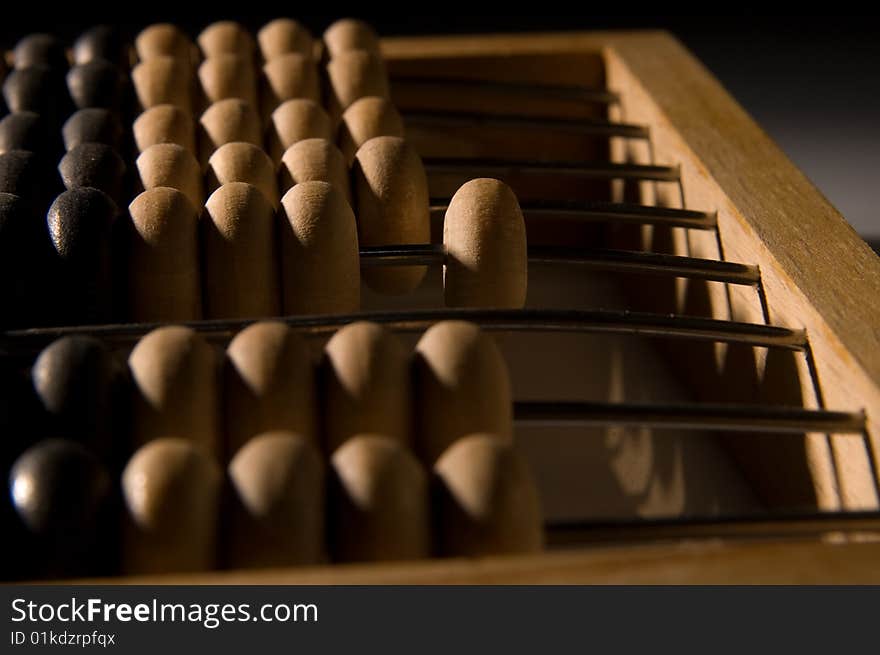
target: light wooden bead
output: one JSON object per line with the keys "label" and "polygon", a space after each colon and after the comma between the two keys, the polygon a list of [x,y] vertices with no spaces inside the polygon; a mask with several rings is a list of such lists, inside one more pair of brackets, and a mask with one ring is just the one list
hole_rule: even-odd
{"label": "light wooden bead", "polygon": [[278,266],[275,245],[274,208],[258,188],[243,182],[231,182],[220,187],[209,197],[205,205],[203,238],[204,268],[204,309],[206,318],[251,318],[277,316],[279,312]]}
{"label": "light wooden bead", "polygon": [[205,58],[209,58],[224,54],[232,54],[246,57],[252,61],[255,48],[254,40],[249,31],[237,22],[227,20],[212,23],[201,32],[197,38],[197,43]]}
{"label": "light wooden bead", "polygon": [[279,18],[268,23],[260,29],[257,35],[258,44],[263,58],[267,62],[289,53],[296,53],[312,58],[314,46],[313,37],[307,29],[295,20],[287,18]]}
{"label": "light wooden bead", "polygon": [[262,113],[267,119],[279,105],[290,99],[303,98],[311,100],[317,103],[321,103],[321,93],[319,79],[315,62],[310,57],[297,53],[288,53],[267,62],[263,67],[261,98]]}
{"label": "light wooden bead", "polygon": [[125,527],[123,533],[123,571],[127,574],[160,574],[174,572],[210,571],[216,566],[217,532],[222,475],[216,463],[202,451],[184,439],[164,438],[152,442],[139,449],[130,460],[122,475],[122,487],[126,510]]}
{"label": "light wooden bead", "polygon": [[488,434],[476,434],[458,440],[449,447],[437,461],[434,470],[439,482],[435,508],[436,540],[440,556],[481,556],[539,552],[543,545],[543,525],[538,492],[527,464],[510,443]]}
{"label": "light wooden bead", "polygon": [[269,432],[251,439],[238,451],[227,470],[232,489],[232,501],[225,527],[225,565],[231,568],[277,567],[320,563],[325,560],[325,478],[324,465],[319,452],[310,440],[291,432]]}
{"label": "light wooden bead", "polygon": [[128,279],[129,317],[134,322],[200,320],[202,316],[199,264],[198,223],[198,211],[183,192],[167,187],[157,187],[145,191],[136,197],[129,207],[131,222]]}
{"label": "light wooden bead", "polygon": [[128,364],[134,386],[132,433],[134,445],[139,446],[160,438],[172,436],[186,439],[208,454],[215,457],[220,453],[220,411],[219,360],[214,348],[190,328],[179,326],[156,328],[141,338],[129,356]]}
{"label": "light wooden bead", "polygon": [[153,145],[161,143],[175,143],[196,154],[194,122],[191,113],[171,104],[163,104],[151,108],[144,112],[134,121],[133,128],[134,137],[138,151],[142,152]]}
{"label": "light wooden bead", "polygon": [[145,61],[156,57],[167,56],[174,57],[188,63],[192,61],[193,53],[193,45],[188,36],[175,25],[168,23],[152,24],[140,32],[135,40],[135,48],[139,61]]}
{"label": "light wooden bead", "polygon": [[380,136],[386,136],[405,137],[403,119],[389,98],[369,96],[358,99],[344,111],[338,130],[337,143],[350,166],[358,149],[365,143],[371,139]]}
{"label": "light wooden bead", "polygon": [[294,185],[308,181],[323,181],[332,184],[343,192],[348,202],[352,205],[349,172],[341,153],[328,139],[303,139],[289,147],[282,157],[278,174],[280,187],[283,194]]}
{"label": "light wooden bead", "polygon": [[199,121],[199,141],[200,163],[206,165],[214,151],[222,145],[233,142],[244,142],[262,146],[262,133],[259,119],[252,105],[240,99],[230,98],[213,103],[202,115]]}
{"label": "light wooden bead", "polygon": [[192,152],[175,143],[159,143],[146,148],[135,161],[141,186],[145,190],[157,187],[166,187],[175,188],[184,193],[195,208],[201,208],[204,198],[201,170]]}
{"label": "light wooden bead", "polygon": [[193,79],[189,65],[179,59],[167,56],[157,56],[141,62],[133,69],[131,74],[134,87],[140,108],[144,110],[163,104],[173,104],[189,112],[193,109],[192,95],[193,85]]}
{"label": "light wooden bead", "polygon": [[298,183],[282,197],[282,268],[283,310],[285,314],[321,314],[350,313],[360,310],[360,261],[354,215],[342,192],[328,183],[317,181]]}
{"label": "light wooden bead", "polygon": [[414,369],[418,450],[426,462],[433,463],[456,439],[478,432],[488,432],[504,439],[512,439],[512,400],[507,366],[494,340],[474,324],[462,321],[442,321],[427,330],[416,346]]}
{"label": "light wooden bead", "polygon": [[368,561],[417,559],[429,557],[431,553],[428,482],[422,466],[400,443],[386,437],[374,435],[359,435],[345,442],[332,456],[329,530],[332,553],[337,561]]}
{"label": "light wooden bead", "polygon": [[333,58],[347,51],[354,50],[365,50],[378,54],[380,51],[379,38],[370,25],[360,20],[348,18],[335,21],[323,33],[323,42],[326,54],[329,58]]}
{"label": "light wooden bead", "polygon": [[300,140],[314,138],[322,138],[332,142],[333,132],[333,126],[330,118],[320,105],[309,99],[292,99],[284,102],[272,113],[268,136],[269,154],[275,162],[279,161],[286,150],[292,145]]}
{"label": "light wooden bead", "polygon": [[444,267],[444,292],[445,304],[450,307],[500,308],[520,309],[525,305],[527,288],[527,250],[525,224],[516,196],[508,186],[496,179],[480,178],[465,183],[454,195],[447,209],[444,222],[443,241],[447,251],[446,263]]}
{"label": "light wooden bead", "polygon": [[412,446],[412,432],[410,354],[393,332],[375,323],[360,321],[348,325],[339,330],[325,346],[321,369],[323,423],[327,450],[333,452],[347,440],[358,434],[374,433],[384,435],[399,442],[407,448]]}
{"label": "light wooden bead", "polygon": [[234,453],[252,437],[264,432],[277,431],[293,432],[318,444],[318,421],[316,403],[315,372],[308,344],[299,334],[281,322],[263,321],[254,324],[238,333],[227,348],[224,381],[226,429],[228,452]]}
{"label": "light wooden bead", "polygon": [[[358,151],[352,168],[353,188],[356,205],[359,245],[374,246],[430,243],[430,217],[428,183],[422,162],[412,147],[400,137],[376,137],[363,145]],[[401,294],[411,292],[422,282],[427,270],[426,266],[368,268],[363,273],[364,280],[373,289],[384,294]]]}
{"label": "light wooden bead", "polygon": [[223,144],[210,157],[205,177],[208,193],[212,192],[224,184],[232,182],[246,182],[255,186],[262,192],[273,207],[277,208],[280,200],[273,162],[260,147],[252,144],[241,142]]}
{"label": "light wooden bead", "polygon": [[216,54],[204,60],[198,70],[198,77],[200,82],[205,103],[209,105],[218,101],[229,98],[238,98],[247,102],[253,107],[257,107],[256,79],[252,61],[244,56],[232,54]]}
{"label": "light wooden bead", "polygon": [[328,94],[328,105],[331,115],[338,119],[350,105],[360,98],[373,96],[390,98],[390,86],[384,64],[378,55],[364,50],[350,50],[338,54],[327,64]]}

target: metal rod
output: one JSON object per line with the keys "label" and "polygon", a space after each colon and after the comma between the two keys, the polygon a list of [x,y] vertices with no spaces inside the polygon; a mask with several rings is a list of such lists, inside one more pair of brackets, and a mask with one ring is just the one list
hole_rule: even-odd
{"label": "metal rod", "polygon": [[396,75],[391,75],[392,90],[399,90],[406,87],[410,91],[443,86],[448,88],[459,87],[463,93],[469,93],[475,90],[488,90],[495,93],[506,95],[536,97],[606,105],[619,103],[620,99],[619,94],[607,90],[580,86],[514,82],[447,77],[431,77]]}
{"label": "metal rod", "polygon": [[737,404],[674,404],[664,405],[621,403],[569,402],[523,402],[514,403],[514,419],[520,423],[527,423],[581,426],[588,425],[620,425],[672,429],[801,434],[808,432],[861,435],[865,428],[865,413],[807,409],[796,407]]}
{"label": "metal rod", "polygon": [[546,118],[518,115],[490,115],[473,112],[453,111],[403,111],[403,117],[408,128],[417,127],[434,129],[453,128],[502,128],[514,131],[549,131],[601,137],[616,137],[645,140],[650,138],[650,130],[645,126],[594,119]]}
{"label": "metal rod", "polygon": [[[600,333],[724,342],[802,351],[806,343],[805,331],[781,327],[684,316],[608,310],[561,310],[539,309],[503,310],[495,309],[447,309],[369,312],[345,314],[278,317],[274,318],[308,334],[326,335],[349,323],[360,320],[374,321],[400,331],[422,331],[440,320],[470,320],[489,331]],[[142,323],[22,329],[0,333],[0,350],[25,344],[29,339],[39,343],[70,334],[90,333],[96,336],[133,340],[164,324],[160,323]],[[183,323],[209,337],[227,339],[254,321],[237,319]]]}
{"label": "metal rod", "polygon": [[548,521],[545,525],[548,545],[553,546],[572,545],[581,543],[644,540],[702,538],[768,538],[814,536],[831,533],[880,533],[880,512],[874,511],[855,512],[845,511],[829,512],[779,512],[724,516],[612,519]]}
{"label": "metal rod", "polygon": [[680,175],[679,166],[666,166],[603,162],[521,161],[510,161],[485,158],[455,158],[433,157],[424,159],[425,171],[430,175],[456,174],[466,177],[494,177],[502,179],[517,175],[548,175],[574,177],[578,178],[623,179],[668,182],[678,182]]}
{"label": "metal rod", "polygon": [[[617,203],[597,201],[561,201],[524,201],[520,203],[524,216],[531,220],[550,218],[564,219],[581,222],[609,222],[646,225],[660,225],[705,230],[714,230],[717,226],[717,214],[713,212],[705,212],[690,210],[648,206],[626,203]],[[449,203],[450,198],[431,198],[432,219],[442,220]]]}
{"label": "metal rod", "polygon": [[[634,251],[537,246],[531,246],[528,250],[529,263],[576,265],[587,267],[594,270],[683,277],[754,286],[761,280],[757,267],[737,263]],[[446,260],[446,252],[443,244],[411,244],[407,245],[368,247],[360,248],[361,267],[421,265],[443,265]]]}

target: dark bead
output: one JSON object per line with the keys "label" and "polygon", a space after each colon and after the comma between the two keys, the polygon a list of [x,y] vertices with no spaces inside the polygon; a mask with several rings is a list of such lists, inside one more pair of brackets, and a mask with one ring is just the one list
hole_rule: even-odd
{"label": "dark bead", "polygon": [[107,570],[108,556],[115,554],[114,487],[111,477],[95,456],[80,444],[63,439],[47,439],[28,449],[15,462],[9,475],[9,486],[13,507],[23,528],[36,575],[59,577],[94,575]]}
{"label": "dark bead", "polygon": [[37,152],[43,152],[47,139],[47,130],[40,116],[33,112],[26,111],[9,114],[0,121],[0,152],[5,152],[11,150],[27,150]]}
{"label": "dark bead", "polygon": [[44,433],[80,442],[105,462],[117,463],[124,452],[122,435],[125,414],[122,410],[128,396],[127,369],[100,340],[89,336],[68,336],[57,340],[44,349],[34,363],[31,374],[34,388],[45,413]]}
{"label": "dark bead", "polygon": [[11,150],[0,154],[0,192],[9,193],[16,195],[23,199],[36,215],[44,213],[54,192],[58,191],[57,184],[57,175],[53,176],[44,158],[33,152],[21,150]]}
{"label": "dark bead", "polygon": [[66,78],[69,94],[76,108],[100,107],[111,109],[119,109],[122,105],[124,79],[119,69],[108,61],[101,59],[95,59],[86,63],[74,66],[68,73]]}
{"label": "dark bead", "polygon": [[48,291],[58,313],[54,322],[64,324],[105,323],[112,314],[112,258],[113,226],[118,210],[112,199],[102,191],[89,187],[79,187],[62,192],[52,204],[47,215],[47,224],[55,263]]}
{"label": "dark bead", "polygon": [[67,68],[68,63],[63,45],[57,38],[50,34],[36,33],[24,37],[18,41],[13,51],[14,66],[19,69],[35,65],[61,69]]}
{"label": "dark bead", "polygon": [[11,112],[32,111],[40,114],[49,125],[57,126],[62,118],[69,114],[71,104],[63,75],[52,69],[42,66],[30,66],[30,67],[13,70],[7,77],[3,85],[3,95]]}
{"label": "dark bead", "polygon": [[58,167],[62,182],[67,189],[71,189],[79,187],[92,187],[103,191],[116,202],[121,202],[126,169],[125,163],[116,151],[109,145],[98,143],[82,143],[69,151],[62,159]]}
{"label": "dark bead", "polygon": [[123,128],[115,114],[104,108],[87,108],[75,112],[64,124],[62,131],[65,149],[69,151],[81,143],[102,143],[118,149],[121,143]]}
{"label": "dark bead", "polygon": [[104,59],[118,66],[125,67],[130,66],[129,55],[129,45],[127,41],[117,28],[107,25],[98,25],[84,32],[78,37],[73,46],[73,59],[76,64],[82,64],[97,59]]}

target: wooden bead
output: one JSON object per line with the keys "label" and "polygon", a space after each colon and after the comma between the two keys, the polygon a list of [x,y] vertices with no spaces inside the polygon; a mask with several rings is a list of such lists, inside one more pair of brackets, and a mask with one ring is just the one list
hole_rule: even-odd
{"label": "wooden bead", "polygon": [[238,98],[247,102],[253,107],[257,107],[256,79],[252,61],[248,58],[240,55],[230,54],[216,54],[204,60],[198,70],[198,77],[200,82],[205,103],[210,104],[228,98]]}
{"label": "wooden bead", "polygon": [[283,103],[272,113],[268,136],[269,154],[273,161],[278,162],[289,147],[300,140],[314,138],[321,138],[332,141],[333,129],[331,119],[324,110],[316,102],[306,99],[293,99]]}
{"label": "wooden bead", "polygon": [[320,454],[312,441],[294,433],[278,431],[262,434],[250,440],[237,453],[227,469],[232,489],[231,507],[225,526],[225,565],[231,568],[277,567],[321,563],[325,558],[325,471]]}
{"label": "wooden bead", "polygon": [[200,320],[202,316],[199,259],[198,228],[198,211],[182,191],[166,187],[156,187],[145,191],[136,197],[129,207],[131,221],[128,278],[129,317],[134,322]]}
{"label": "wooden bead", "polygon": [[246,182],[255,186],[261,191],[272,206],[277,209],[280,200],[273,162],[260,147],[252,144],[241,142],[223,144],[210,157],[205,177],[208,193],[212,192],[224,184],[232,182]]}
{"label": "wooden bead", "polygon": [[119,67],[127,67],[129,63],[129,44],[118,29],[109,25],[98,25],[82,33],[74,43],[72,48],[73,60],[75,64],[84,64],[94,60],[106,60]]}
{"label": "wooden bead", "polygon": [[279,169],[279,183],[283,194],[294,185],[308,181],[322,181],[330,183],[343,192],[347,201],[352,205],[349,175],[348,168],[341,153],[329,140],[316,138],[298,141],[287,149],[282,157]]}
{"label": "wooden bead", "polygon": [[262,137],[259,119],[252,105],[240,99],[230,98],[213,103],[202,115],[199,122],[199,141],[200,163],[206,165],[214,151],[222,145],[233,142],[244,142],[262,146]]}
{"label": "wooden bead", "polygon": [[360,20],[348,18],[335,21],[323,33],[323,42],[326,55],[330,58],[334,58],[345,52],[353,50],[365,50],[376,54],[380,52],[379,38],[370,25]]}
{"label": "wooden bead", "polygon": [[192,94],[193,86],[193,78],[189,65],[181,60],[170,56],[157,56],[140,62],[132,71],[131,76],[140,109],[145,110],[159,105],[168,104],[176,105],[188,112],[192,112],[193,106]]}
{"label": "wooden bead", "polygon": [[[400,137],[375,137],[358,149],[352,169],[353,188],[356,201],[359,245],[374,246],[431,243],[428,183],[422,162],[412,147]],[[428,268],[424,266],[384,267],[365,270],[363,274],[364,280],[373,289],[384,294],[401,294],[411,292],[422,282]]]}
{"label": "wooden bead", "polygon": [[387,98],[370,96],[361,98],[352,103],[344,112],[338,129],[337,143],[350,166],[353,161],[357,150],[365,143],[374,137],[385,136],[404,137],[404,129],[403,120],[391,101]]}
{"label": "wooden bead", "polygon": [[69,151],[83,143],[102,143],[110,146],[118,150],[122,140],[122,127],[116,115],[105,108],[86,108],[78,111],[71,115],[62,128],[62,133],[65,149]]}
{"label": "wooden bead", "polygon": [[456,440],[472,433],[487,432],[505,439],[512,439],[512,399],[507,366],[493,339],[474,324],[461,321],[443,321],[429,328],[417,343],[414,364],[414,370],[418,450],[426,462],[432,463]]}
{"label": "wooden bead", "polygon": [[80,187],[91,187],[102,190],[116,202],[121,202],[124,196],[124,187],[126,167],[124,162],[113,147],[100,143],[82,143],[66,153],[59,163],[58,168],[64,186],[69,189]]}
{"label": "wooden bead", "polygon": [[135,161],[142,189],[146,190],[158,187],[166,187],[175,188],[184,193],[195,209],[200,209],[204,201],[204,193],[202,181],[201,169],[193,154],[182,146],[175,143],[159,143],[146,148]]}
{"label": "wooden bead", "polygon": [[142,152],[151,146],[160,143],[175,143],[194,153],[196,152],[194,123],[191,114],[185,110],[170,103],[153,107],[144,112],[133,122],[133,133],[138,151]]}
{"label": "wooden bead", "polygon": [[434,467],[438,482],[435,519],[439,555],[476,557],[494,555],[539,552],[543,544],[543,525],[538,492],[527,464],[511,444],[492,435],[476,434],[456,440],[441,456]]}
{"label": "wooden bead", "polygon": [[258,188],[243,182],[231,182],[220,187],[208,198],[205,207],[203,226],[204,309],[206,318],[260,318],[279,315],[278,263],[276,254],[274,208]]}
{"label": "wooden bead", "polygon": [[187,440],[209,455],[216,456],[221,453],[220,417],[219,359],[213,347],[191,329],[179,326],[156,328],[140,339],[130,355],[128,362],[133,384],[132,420],[133,442],[137,447],[162,437],[175,436]]}
{"label": "wooden bead", "polygon": [[145,61],[157,57],[168,56],[176,58],[188,63],[192,62],[193,54],[193,45],[188,36],[173,24],[167,23],[152,24],[139,33],[135,40],[135,50],[140,61]]}
{"label": "wooden bead", "polygon": [[198,45],[206,59],[220,55],[231,54],[245,57],[252,61],[255,49],[254,40],[249,31],[237,22],[226,20],[212,23],[201,32],[197,38]]}
{"label": "wooden bead", "polygon": [[80,444],[60,439],[49,439],[34,445],[17,459],[10,472],[9,483],[13,506],[26,531],[26,556],[37,565],[31,574],[47,577],[63,577],[96,575],[111,572],[115,528],[112,518],[113,502],[113,485],[109,474],[96,458]]}
{"label": "wooden bead", "polygon": [[377,435],[359,435],[348,440],[332,455],[331,466],[329,530],[332,553],[336,561],[368,561],[416,559],[429,557],[431,552],[430,517],[427,476],[418,461],[398,441]]}
{"label": "wooden bead", "polygon": [[77,65],[71,68],[66,77],[69,94],[76,108],[101,107],[119,111],[123,105],[124,91],[123,87],[124,79],[116,66],[106,60],[94,59],[86,63]]}
{"label": "wooden bead", "polygon": [[262,114],[266,118],[270,117],[273,111],[281,104],[290,99],[303,98],[311,100],[317,103],[321,103],[321,93],[316,64],[310,57],[297,53],[289,53],[270,60],[264,65],[263,70],[261,93]]}
{"label": "wooden bead", "polygon": [[112,317],[112,236],[113,224],[118,213],[117,207],[109,196],[95,188],[81,187],[65,191],[56,198],[47,214],[48,229],[54,257],[54,278],[52,294],[60,315],[69,323],[90,324],[106,322]]}
{"label": "wooden bead", "polygon": [[0,155],[0,192],[11,193],[17,195],[24,201],[34,214],[39,215],[43,214],[52,197],[53,193],[58,190],[53,183],[49,189],[50,181],[50,172],[44,158],[33,152],[20,150],[11,150]]}
{"label": "wooden bead", "polygon": [[293,19],[285,18],[279,18],[268,23],[261,28],[256,36],[263,59],[268,62],[289,53],[300,54],[312,59],[314,45],[313,38],[309,31],[302,25]]}
{"label": "wooden bead", "polygon": [[443,240],[448,255],[444,269],[444,295],[446,306],[453,307],[505,308],[518,309],[525,305],[527,286],[527,252],[525,224],[516,196],[508,186],[496,179],[480,178],[468,182],[461,186],[450,201],[444,220]]}
{"label": "wooden bead", "polygon": [[339,118],[350,105],[360,98],[372,96],[390,98],[390,86],[384,64],[378,55],[364,50],[349,50],[336,55],[327,65],[328,93],[328,106],[332,117]]}
{"label": "wooden bead", "polygon": [[224,382],[226,427],[228,452],[235,453],[251,438],[261,433],[278,431],[294,433],[317,444],[318,436],[314,366],[307,343],[299,334],[280,322],[265,321],[256,323],[239,332],[227,348]]}
{"label": "wooden bead", "polygon": [[38,153],[45,153],[48,143],[47,134],[48,128],[38,113],[27,111],[22,111],[9,114],[0,120],[0,154],[13,150],[23,150]]}
{"label": "wooden bead", "polygon": [[326,450],[333,452],[351,437],[360,434],[380,434],[397,441],[407,448],[412,446],[412,434],[410,354],[394,333],[375,323],[360,321],[348,325],[338,331],[325,346],[321,367],[321,394]]}
{"label": "wooden bead", "polygon": [[123,472],[122,487],[126,510],[126,518],[123,536],[123,572],[129,574],[153,574],[175,572],[206,571],[214,568],[217,561],[217,545],[218,519],[222,476],[218,466],[200,449],[183,439],[162,438],[145,445],[134,454]]}
{"label": "wooden bead", "polygon": [[297,184],[282,197],[282,272],[283,310],[285,314],[327,314],[356,312],[360,306],[360,262],[354,214],[341,191],[326,182],[312,181]]}
{"label": "wooden bead", "polygon": [[127,371],[100,340],[90,336],[78,335],[63,337],[53,342],[40,353],[31,370],[33,386],[41,403],[46,421],[47,432],[82,444],[106,462],[121,451],[127,439],[121,423],[125,417],[123,409],[128,400]]}
{"label": "wooden bead", "polygon": [[10,112],[31,111],[41,115],[47,125],[56,126],[68,115],[71,103],[63,75],[57,71],[43,66],[31,66],[12,70],[3,83],[3,95]]}
{"label": "wooden bead", "polygon": [[68,63],[63,44],[53,35],[44,33],[36,33],[24,37],[18,41],[13,51],[12,55],[15,68],[19,69],[31,66],[42,66],[59,69],[67,69]]}

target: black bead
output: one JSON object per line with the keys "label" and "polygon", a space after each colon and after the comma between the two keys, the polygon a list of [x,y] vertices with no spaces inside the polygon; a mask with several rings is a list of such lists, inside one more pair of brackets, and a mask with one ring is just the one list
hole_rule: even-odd
{"label": "black bead", "polygon": [[112,314],[112,258],[113,226],[118,210],[112,199],[102,191],[89,187],[78,187],[64,192],[55,199],[47,215],[48,232],[53,251],[54,265],[48,291],[58,311],[55,322],[66,324],[106,323]]}
{"label": "black bead", "polygon": [[130,64],[128,56],[129,45],[127,41],[117,28],[107,25],[98,25],[82,33],[73,45],[73,59],[76,64],[82,64],[97,59],[104,59],[118,66],[126,67]]}
{"label": "black bead", "polygon": [[124,80],[119,69],[108,61],[101,59],[94,59],[86,63],[77,65],[70,69],[66,77],[69,94],[76,108],[100,107],[111,109],[121,109],[123,98],[123,84]]}
{"label": "black bead", "polygon": [[65,69],[68,64],[63,44],[57,38],[50,34],[36,33],[24,37],[18,41],[13,51],[14,66],[18,69],[36,65],[52,68]]}
{"label": "black bead", "polygon": [[50,199],[57,190],[57,174],[54,180],[51,171],[44,158],[33,152],[21,150],[11,150],[0,154],[0,192],[9,193],[16,195],[23,199],[36,214],[41,214],[45,211]]}
{"label": "black bead", "polygon": [[42,351],[33,365],[31,374],[33,385],[45,414],[44,432],[81,443],[107,463],[118,463],[125,450],[122,436],[126,414],[123,410],[128,398],[127,369],[100,340],[89,336],[68,336],[55,341]]}
{"label": "black bead", "polygon": [[114,524],[114,487],[111,477],[95,456],[80,444],[63,439],[47,439],[28,449],[15,462],[9,475],[9,486],[13,507],[23,528],[36,575],[65,577],[97,574],[107,570],[108,560],[115,552],[116,530]]}
{"label": "black bead", "polygon": [[49,125],[57,126],[62,118],[69,114],[71,103],[63,75],[50,68],[42,66],[30,66],[11,71],[3,85],[3,95],[11,112],[32,111],[40,114]]}
{"label": "black bead", "polygon": [[115,114],[104,108],[86,108],[75,112],[64,124],[62,131],[65,149],[69,151],[81,143],[102,143],[118,149],[121,143],[123,130],[119,120]]}
{"label": "black bead", "polygon": [[109,145],[98,143],[82,143],[69,151],[62,159],[58,167],[62,182],[67,189],[71,189],[79,187],[91,187],[101,190],[111,197],[116,202],[121,202],[126,169],[125,163],[116,151]]}
{"label": "black bead", "polygon": [[5,152],[11,150],[27,150],[37,152],[43,152],[47,141],[47,129],[38,113],[25,111],[9,114],[0,121],[0,152]]}

